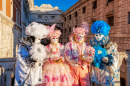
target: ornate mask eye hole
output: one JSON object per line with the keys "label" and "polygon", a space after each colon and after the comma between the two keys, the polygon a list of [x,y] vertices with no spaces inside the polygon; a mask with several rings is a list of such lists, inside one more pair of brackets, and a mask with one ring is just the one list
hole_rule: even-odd
{"label": "ornate mask eye hole", "polygon": [[101,37],[102,34],[100,32],[99,36]]}

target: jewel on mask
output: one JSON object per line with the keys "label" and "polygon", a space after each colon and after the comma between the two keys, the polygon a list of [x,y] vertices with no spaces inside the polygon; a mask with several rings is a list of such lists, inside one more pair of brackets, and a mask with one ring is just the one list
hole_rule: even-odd
{"label": "jewel on mask", "polygon": [[100,32],[101,28],[100,25],[97,30],[97,32]]}
{"label": "jewel on mask", "polygon": [[100,31],[98,27],[97,32],[99,32]]}

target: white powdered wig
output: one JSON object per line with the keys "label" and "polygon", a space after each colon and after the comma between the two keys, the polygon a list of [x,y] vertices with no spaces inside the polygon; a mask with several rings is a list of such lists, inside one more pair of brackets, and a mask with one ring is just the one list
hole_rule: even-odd
{"label": "white powdered wig", "polygon": [[39,39],[46,38],[49,33],[49,29],[47,29],[47,27],[41,24],[34,22],[33,22],[26,27],[26,32],[25,30],[26,35],[33,36]]}
{"label": "white powdered wig", "polygon": [[41,44],[34,44],[36,45],[32,46],[30,51],[29,52],[31,56],[31,58],[32,58],[37,61],[39,62],[44,61],[47,55],[46,52],[46,48]]}

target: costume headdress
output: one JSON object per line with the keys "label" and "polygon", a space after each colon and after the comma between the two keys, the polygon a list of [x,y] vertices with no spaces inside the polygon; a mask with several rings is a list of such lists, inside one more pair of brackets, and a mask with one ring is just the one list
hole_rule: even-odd
{"label": "costume headdress", "polygon": [[89,28],[87,23],[85,22],[83,22],[81,27],[80,27],[75,28],[74,26],[73,30],[73,34],[71,34],[69,38],[71,40],[69,41],[74,41],[74,40],[73,37],[74,39],[74,34],[84,34],[82,35],[87,36],[88,32],[89,32]]}
{"label": "costume headdress", "polygon": [[46,38],[47,34],[48,36],[49,30],[48,28],[47,30],[47,27],[41,24],[34,22],[33,22],[27,26],[25,31],[26,35],[33,36],[39,39]]}
{"label": "costume headdress", "polygon": [[81,27],[73,28],[73,33],[76,34],[81,34],[84,33],[82,34],[87,35],[89,31],[89,29],[88,24],[85,22],[83,22]]}
{"label": "costume headdress", "polygon": [[89,27],[87,22],[83,22],[81,27],[85,29],[85,36],[87,36],[89,31]]}
{"label": "costume headdress", "polygon": [[104,35],[108,35],[110,30],[110,26],[105,22],[103,20],[99,20],[95,22],[94,22],[92,26],[91,27],[91,33],[96,34],[100,33]]}
{"label": "costume headdress", "polygon": [[52,37],[60,37],[61,33],[61,31],[59,30],[53,30],[55,31],[51,32],[49,36]]}
{"label": "costume headdress", "polygon": [[50,28],[48,25],[48,27],[50,30],[49,37],[60,37],[61,33],[61,31],[59,30],[54,30],[56,25],[57,24],[53,24]]}
{"label": "costume headdress", "polygon": [[85,36],[85,32],[86,32],[84,28],[78,27],[77,28],[73,28],[73,33],[76,34],[84,34]]}

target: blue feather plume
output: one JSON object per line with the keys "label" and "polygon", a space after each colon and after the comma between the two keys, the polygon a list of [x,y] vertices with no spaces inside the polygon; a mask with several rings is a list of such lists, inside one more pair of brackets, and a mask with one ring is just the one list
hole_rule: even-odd
{"label": "blue feather plume", "polygon": [[104,35],[108,35],[110,30],[110,26],[105,22],[103,20],[99,20],[95,22],[94,22],[92,26],[91,27],[91,33],[96,34],[100,33]]}

